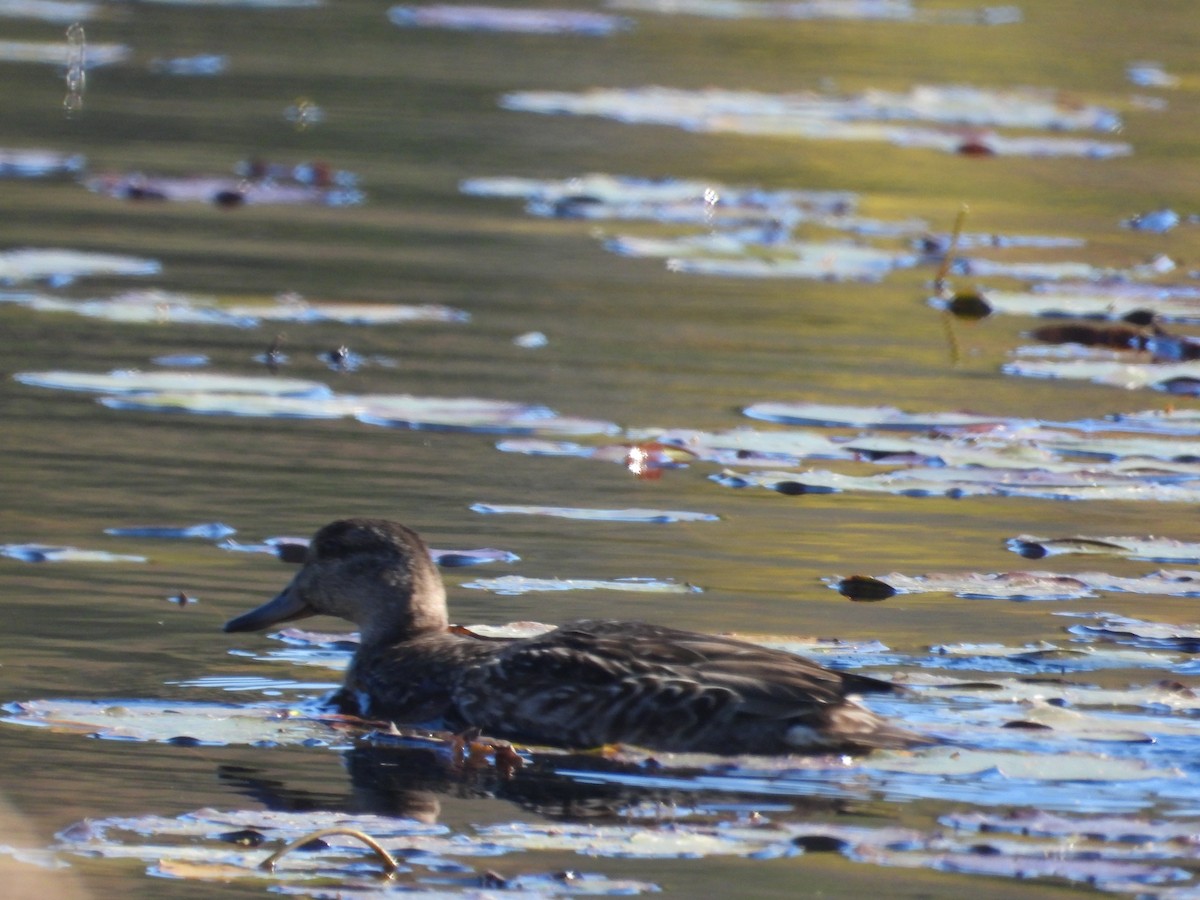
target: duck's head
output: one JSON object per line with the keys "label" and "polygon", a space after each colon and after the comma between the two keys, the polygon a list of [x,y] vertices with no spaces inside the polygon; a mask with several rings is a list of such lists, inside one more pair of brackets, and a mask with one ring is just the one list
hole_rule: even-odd
{"label": "duck's head", "polygon": [[398,641],[417,634],[445,629],[448,623],[444,585],[424,542],[413,530],[392,521],[373,519],[344,519],[321,527],[310,542],[303,567],[276,598],[224,624],[225,632],[257,631],[274,625],[314,615],[330,615],[349,620],[359,627],[363,644]]}

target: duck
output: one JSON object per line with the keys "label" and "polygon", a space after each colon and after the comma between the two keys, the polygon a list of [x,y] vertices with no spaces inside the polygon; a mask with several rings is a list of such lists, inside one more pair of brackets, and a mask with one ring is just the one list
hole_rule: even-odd
{"label": "duck", "polygon": [[893,683],[856,673],[835,671],[796,654],[724,636],[699,633],[637,621],[581,618],[532,637],[497,639],[450,626],[443,580],[424,541],[413,529],[387,519],[347,518],[323,526],[310,541],[300,571],[274,599],[225,623],[224,632],[251,632],[319,614],[348,620],[359,629],[360,642],[334,702],[341,711],[364,718],[478,734],[497,739],[577,749],[626,744],[656,752],[725,754],[857,753],[922,744],[929,740],[886,720],[860,703],[861,694],[901,692]]}

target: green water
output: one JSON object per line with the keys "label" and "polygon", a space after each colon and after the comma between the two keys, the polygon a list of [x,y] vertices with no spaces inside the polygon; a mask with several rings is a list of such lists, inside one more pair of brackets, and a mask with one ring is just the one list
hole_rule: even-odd
{"label": "green water", "polygon": [[[900,273],[877,285],[683,278],[654,261],[608,255],[587,223],[530,219],[516,202],[462,197],[457,182],[471,176],[565,177],[590,171],[861,192],[864,215],[924,218],[944,230],[967,202],[972,230],[1064,234],[1090,239],[1072,258],[1123,267],[1161,251],[1194,263],[1200,246],[1194,226],[1161,236],[1119,230],[1121,217],[1161,206],[1200,211],[1200,181],[1194,177],[1199,80],[1192,70],[1200,23],[1188,1],[1144,6],[1108,0],[1027,4],[1023,24],[993,28],[895,23],[761,22],[636,15],[637,29],[604,39],[401,30],[387,23],[384,4],[341,0],[316,10],[268,11],[115,4],[87,27],[88,41],[130,44],[132,61],[91,72],[82,116],[64,117],[62,74],[47,65],[0,63],[0,147],[45,147],[86,154],[90,171],[228,172],[239,159],[322,160],[358,174],[367,204],[345,209],[131,204],[89,193],[70,179],[0,181],[0,249],[46,245],[153,257],[164,264],[154,279],[89,279],[65,291],[73,297],[105,295],[141,284],[194,293],[268,295],[293,290],[313,299],[448,304],[471,312],[471,324],[365,328],[324,324],[255,329],[124,325],[0,306],[3,542],[58,543],[150,555],[147,566],[0,562],[6,640],[0,660],[0,697],[201,697],[172,683],[217,673],[305,677],[227,654],[265,641],[220,633],[221,622],[278,591],[290,571],[270,557],[227,553],[204,542],[133,543],[102,534],[113,525],[227,521],[247,537],[307,533],[345,514],[398,517],[441,547],[499,546],[522,556],[521,573],[532,577],[670,577],[702,586],[705,593],[656,596],[585,592],[507,597],[453,589],[475,572],[448,574],[458,621],[560,620],[588,614],[649,618],[690,628],[877,638],[901,652],[962,640],[1060,640],[1063,626],[1046,607],[920,596],[879,604],[849,604],[818,582],[829,574],[1017,569],[1002,540],[1018,533],[1162,534],[1193,540],[1194,511],[1181,504],[1064,503],[1011,499],[943,500],[863,495],[796,497],[716,487],[702,466],[639,482],[618,466],[497,453],[492,436],[377,429],[349,420],[322,422],[115,412],[86,396],[22,386],[6,376],[23,370],[145,367],[160,353],[205,352],[216,371],[261,374],[252,358],[286,330],[290,375],[328,381],[338,391],[482,397],[547,404],[565,414],[610,419],[624,426],[729,428],[747,424],[738,408],[756,401],[811,401],[1069,419],[1164,405],[1165,397],[1077,383],[1015,381],[998,367],[1029,323],[1016,319],[960,329],[964,359],[952,364],[941,322],[923,305],[929,269]],[[964,158],[882,145],[753,138],[502,111],[496,100],[503,91],[651,85],[787,91],[820,87],[827,78],[844,90],[929,83],[1045,86],[1122,108],[1133,156],[1114,160]],[[11,727],[0,728],[1,790],[32,847],[79,818],[257,804],[220,772],[247,766],[320,806],[349,806],[352,789],[337,757],[327,751],[190,748],[114,743]],[[547,854],[497,867],[576,867],[656,881],[672,896],[956,896],[1068,895],[1068,888],[856,865],[831,855],[784,860],[585,861]],[[475,515],[472,502],[702,510],[721,521],[658,527]],[[71,870],[94,896],[211,896],[215,888],[146,877],[140,864],[90,860]],[[1185,78],[1162,112],[1130,108],[1126,63],[1152,58]],[[1161,621],[1194,622],[1193,600],[1113,596],[1052,607],[1109,610]],[[217,78],[169,78],[148,72],[151,57],[226,52],[230,70]],[[451,825],[528,816],[498,802],[442,797],[442,819]],[[398,366],[332,374],[315,356],[339,345],[396,359]],[[0,18],[0,39],[51,40],[62,30],[33,21]],[[326,120],[298,131],[282,114],[299,97],[319,105]],[[547,348],[524,351],[511,338],[534,329],[549,335]],[[888,813],[928,827],[937,804]],[[164,600],[181,589],[200,601],[183,609]],[[1106,570],[1135,575],[1146,566],[1106,560]],[[259,894],[262,886],[221,886],[220,892]]]}

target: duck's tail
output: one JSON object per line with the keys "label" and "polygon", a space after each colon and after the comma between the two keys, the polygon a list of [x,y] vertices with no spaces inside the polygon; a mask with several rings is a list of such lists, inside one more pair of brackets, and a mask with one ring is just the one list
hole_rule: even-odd
{"label": "duck's tail", "polygon": [[878,749],[901,749],[932,745],[939,742],[934,739],[894,724],[851,699],[829,710],[820,729],[804,725],[794,725],[785,735],[785,742],[801,752],[838,750],[857,753]]}

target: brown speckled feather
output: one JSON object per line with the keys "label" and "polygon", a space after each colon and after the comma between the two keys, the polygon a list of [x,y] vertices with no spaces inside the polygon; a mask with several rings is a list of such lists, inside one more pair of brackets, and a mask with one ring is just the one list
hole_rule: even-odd
{"label": "brown speckled feather", "polygon": [[767,752],[875,745],[895,741],[896,732],[867,710],[860,708],[864,722],[882,732],[869,740],[866,733],[844,735],[829,733],[832,711],[851,703],[850,694],[893,689],[883,681],[833,672],[796,655],[726,638],[698,634],[643,623],[581,620],[534,639],[516,642],[467,667],[452,691],[452,702],[460,718],[488,733],[543,742],[561,742],[566,735],[576,747],[626,741],[663,750],[721,752]]}
{"label": "brown speckled feather", "polygon": [[857,694],[893,690],[890,684],[866,676],[835,672],[796,655],[732,639],[635,622],[580,620],[533,638],[497,641],[449,631],[443,584],[421,538],[404,526],[383,520],[351,519],[330,523],[313,538],[303,568],[276,599],[227,623],[226,631],[255,630],[308,615],[329,614],[352,620],[359,628],[363,639],[348,672],[340,700],[344,707],[370,717],[412,723],[435,720],[452,729],[475,727],[492,736],[574,747],[626,742],[662,751],[733,753],[784,753],[794,751],[859,750],[924,742],[923,738],[892,725],[856,702]]}

